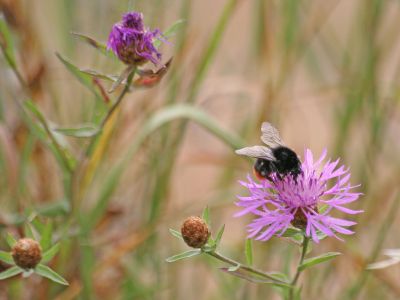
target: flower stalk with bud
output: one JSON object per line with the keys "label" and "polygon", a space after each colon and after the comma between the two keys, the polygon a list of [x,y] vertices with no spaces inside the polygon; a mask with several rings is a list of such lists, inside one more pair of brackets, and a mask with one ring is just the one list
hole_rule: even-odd
{"label": "flower stalk with bud", "polygon": [[[197,217],[188,218],[184,223],[182,233],[171,231],[173,235],[183,239],[188,245],[199,249],[192,250],[167,258],[169,262],[191,257],[204,253],[213,257],[231,266],[220,270],[227,273],[255,283],[268,283],[286,289],[285,298],[289,300],[298,299],[300,290],[297,286],[302,272],[306,269],[340,255],[338,252],[329,252],[315,257],[307,258],[307,254],[310,250],[311,242],[318,243],[325,237],[330,236],[342,240],[338,234],[350,235],[354,232],[347,228],[356,222],[334,217],[331,213],[336,210],[352,215],[360,213],[363,211],[351,209],[344,206],[357,200],[361,194],[353,191],[356,186],[349,185],[350,175],[349,169],[339,165],[339,160],[332,162],[323,163],[326,155],[326,150],[315,163],[311,150],[306,150],[304,160],[301,166],[301,172],[295,175],[289,174],[282,176],[272,173],[268,179],[256,181],[249,176],[247,181],[240,182],[249,192],[250,196],[239,196],[236,204],[242,209],[236,216],[249,214],[255,217],[248,227],[250,239],[266,241],[274,236],[287,238],[301,247],[301,254],[295,272],[291,277],[285,274],[277,272],[265,272],[251,266],[252,260],[252,244],[246,241],[246,251],[247,265],[241,264],[235,260],[222,255],[217,250],[223,232],[222,228],[214,241],[211,234],[206,244],[203,244],[205,239],[198,243],[192,241],[200,241],[199,236],[206,237],[209,229],[205,230],[203,226],[208,223]],[[185,227],[189,224],[193,225],[190,231]]]}

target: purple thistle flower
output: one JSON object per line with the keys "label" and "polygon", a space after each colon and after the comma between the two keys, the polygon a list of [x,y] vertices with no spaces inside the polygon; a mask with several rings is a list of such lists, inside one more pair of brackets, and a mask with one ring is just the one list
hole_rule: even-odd
{"label": "purple thistle flower", "polygon": [[333,162],[329,161],[324,164],[322,162],[326,155],[326,149],[318,160],[314,162],[312,152],[308,148],[305,152],[305,158],[301,167],[302,173],[295,178],[290,174],[281,179],[273,173],[270,181],[264,180],[257,182],[248,176],[248,182],[240,181],[240,184],[248,189],[250,196],[245,197],[239,196],[236,205],[244,209],[234,216],[238,217],[249,213],[257,217],[248,225],[249,237],[258,240],[266,241],[276,234],[280,237],[290,225],[305,231],[306,236],[311,237],[316,243],[320,242],[316,232],[321,232],[328,236],[333,236],[341,240],[335,233],[348,235],[355,232],[345,228],[356,224],[355,222],[332,217],[330,214],[333,208],[348,214],[357,214],[363,212],[362,210],[353,210],[342,206],[357,200],[361,193],[351,192],[356,186],[349,185],[350,171],[343,166],[338,167],[339,159]]}
{"label": "purple thistle flower", "polygon": [[153,43],[155,39],[161,39],[161,32],[157,29],[152,31],[145,27],[143,21],[143,14],[138,12],[129,12],[123,15],[122,22],[117,23],[113,26],[108,39],[107,48],[112,50],[118,57],[122,61],[127,64],[134,65],[140,65],[150,60],[155,65],[159,64],[161,59],[161,53],[156,48]]}

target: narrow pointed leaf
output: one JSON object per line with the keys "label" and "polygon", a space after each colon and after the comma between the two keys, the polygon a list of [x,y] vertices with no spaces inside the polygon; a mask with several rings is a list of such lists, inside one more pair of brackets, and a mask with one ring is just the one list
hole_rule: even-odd
{"label": "narrow pointed leaf", "polygon": [[[185,21],[181,19],[182,20],[178,20],[175,22],[162,33],[163,38],[166,39],[167,39],[175,35],[176,33],[182,26],[185,22]],[[158,39],[154,41],[153,44],[156,48],[159,48],[163,41]]]}
{"label": "narrow pointed leaf", "polygon": [[188,258],[196,256],[202,253],[200,249],[194,249],[196,250],[191,250],[175,255],[170,257],[165,260],[168,262],[174,262],[179,260]]}
{"label": "narrow pointed leaf", "polygon": [[252,240],[250,239],[246,239],[245,247],[245,251],[246,263],[251,266],[253,263],[253,251]]}
{"label": "narrow pointed leaf", "polygon": [[0,273],[0,280],[3,280],[14,276],[19,274],[23,272],[24,270],[18,267],[18,266],[14,266]]}
{"label": "narrow pointed leaf", "polygon": [[169,229],[169,231],[171,234],[179,239],[183,240],[182,234],[180,232],[173,229]]}
{"label": "narrow pointed leaf", "polygon": [[39,264],[35,269],[35,273],[41,276],[49,279],[53,281],[54,282],[64,285],[69,285],[67,281],[61,276],[53,270],[47,266],[43,265],[44,264]]}
{"label": "narrow pointed leaf", "polygon": [[80,69],[58,53],[56,53],[57,58],[63,63],[71,74],[86,87],[93,93],[95,94],[96,98],[102,100],[101,96],[98,92],[93,83],[93,80],[90,75],[83,73]]}
{"label": "narrow pointed leaf", "polygon": [[14,261],[12,257],[11,253],[3,251],[0,250],[0,260],[8,264],[14,264]]}
{"label": "narrow pointed leaf", "polygon": [[1,15],[0,13],[0,45],[6,57],[6,59],[11,68],[16,68],[14,49],[14,45],[11,32],[5,18],[2,13]]}
{"label": "narrow pointed leaf", "polygon": [[218,232],[216,237],[215,242],[216,248],[219,245],[223,235],[225,228],[225,224],[223,224],[221,228]]}
{"label": "narrow pointed leaf", "polygon": [[58,243],[57,243],[51,247],[51,248],[44,252],[42,259],[42,263],[46,263],[50,261],[58,252],[60,248],[60,244]]}
{"label": "narrow pointed leaf", "polygon": [[289,288],[293,287],[288,283],[283,282],[264,279],[258,276],[254,276],[251,274],[246,273],[239,271],[241,270],[233,271],[229,271],[229,268],[220,268],[220,270],[229,274],[235,276],[253,283],[262,284],[270,284],[281,287],[285,288]]}
{"label": "narrow pointed leaf", "polygon": [[10,248],[12,248],[15,244],[17,242],[15,238],[9,233],[7,233],[6,236],[6,241]]}
{"label": "narrow pointed leaf", "polygon": [[51,245],[51,242],[53,230],[53,226],[51,220],[49,220],[42,229],[41,234],[40,244],[43,250],[47,250]]}
{"label": "narrow pointed leaf", "polygon": [[342,254],[338,252],[329,252],[319,256],[311,258],[304,260],[303,264],[299,266],[299,270],[301,271],[314,265],[319,264],[332,259]]}
{"label": "narrow pointed leaf", "polygon": [[24,232],[25,236],[34,240],[39,240],[39,235],[35,228],[33,227],[31,223],[25,223],[24,228]]}
{"label": "narrow pointed leaf", "polygon": [[109,57],[113,57],[117,59],[113,52],[107,50],[107,46],[103,43],[96,41],[95,39],[88,36],[84,34],[75,32],[71,32],[72,35],[76,36],[80,40],[88,44],[97,50],[102,54]]}
{"label": "narrow pointed leaf", "polygon": [[203,211],[202,216],[202,218],[209,227],[210,225],[210,213],[209,208],[207,205]]}
{"label": "narrow pointed leaf", "polygon": [[104,74],[94,70],[88,69],[80,69],[81,72],[90,76],[105,80],[109,81],[114,82],[117,80],[118,80],[119,76],[115,75]]}
{"label": "narrow pointed leaf", "polygon": [[99,133],[99,129],[94,125],[85,125],[80,127],[74,128],[58,128],[54,129],[55,131],[64,135],[79,138],[85,138],[92,137],[98,134]]}

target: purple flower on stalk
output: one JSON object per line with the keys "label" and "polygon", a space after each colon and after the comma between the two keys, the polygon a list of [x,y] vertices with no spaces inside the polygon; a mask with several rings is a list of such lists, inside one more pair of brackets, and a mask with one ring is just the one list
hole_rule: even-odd
{"label": "purple flower on stalk", "polygon": [[362,210],[353,210],[342,206],[358,199],[361,194],[352,191],[356,186],[349,185],[350,171],[343,166],[338,167],[339,159],[333,162],[322,163],[326,155],[326,149],[315,163],[311,152],[308,148],[305,152],[305,159],[301,166],[302,173],[295,178],[291,174],[281,178],[272,173],[271,181],[267,180],[256,182],[248,175],[248,182],[240,181],[240,184],[248,189],[250,196],[243,197],[239,196],[236,205],[244,209],[234,216],[240,216],[251,213],[256,217],[248,226],[249,238],[265,241],[269,239],[274,235],[282,235],[290,225],[305,231],[306,236],[311,237],[317,244],[319,241],[317,231],[321,232],[328,236],[333,236],[341,240],[336,234],[339,233],[347,235],[354,233],[346,227],[353,226],[355,222],[333,217],[330,215],[333,208],[348,214],[357,214],[363,212]]}
{"label": "purple flower on stalk", "polygon": [[124,14],[121,22],[114,24],[110,33],[107,45],[107,48],[112,50],[118,57],[123,62],[130,65],[140,65],[150,60],[155,65],[159,64],[161,59],[161,54],[154,45],[154,39],[161,39],[161,32],[157,29],[152,31],[145,27],[143,21],[143,14],[138,12],[129,12]]}

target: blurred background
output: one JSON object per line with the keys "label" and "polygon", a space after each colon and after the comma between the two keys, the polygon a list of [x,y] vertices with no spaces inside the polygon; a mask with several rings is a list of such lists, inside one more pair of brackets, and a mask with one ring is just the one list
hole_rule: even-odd
{"label": "blurred background", "polygon": [[[267,120],[277,127],[286,143],[301,156],[308,147],[318,156],[326,147],[331,158],[338,158],[352,169],[352,184],[361,183],[360,191],[365,195],[351,207],[366,211],[356,217],[356,234],[342,242],[327,238],[313,248],[313,254],[339,250],[343,255],[302,274],[303,299],[400,299],[399,266],[377,271],[365,271],[366,264],[378,260],[383,248],[400,248],[398,212],[400,172],[400,93],[400,2],[393,0],[320,1],[316,0],[229,0],[217,1],[153,0],[119,1],[97,0],[0,0],[0,9],[11,31],[18,70],[27,84],[24,90],[4,58],[0,55],[0,247],[6,251],[5,233],[24,236],[24,224],[34,216],[43,223],[52,222],[54,241],[61,241],[61,253],[49,264],[71,283],[68,287],[59,286],[36,276],[23,280],[15,278],[0,282],[0,299],[280,299],[278,290],[270,286],[249,283],[217,270],[224,264],[207,257],[198,257],[169,264],[164,261],[166,257],[187,250],[187,246],[169,234],[168,228],[179,229],[183,220],[189,215],[200,215],[204,207],[209,206],[213,231],[226,224],[220,252],[243,262],[247,218],[234,219],[236,195],[246,193],[236,182],[251,172],[251,162],[235,155],[234,146],[259,144],[260,124]],[[71,34],[78,31],[105,43],[112,25],[128,10],[142,11],[148,26],[162,31],[178,20],[184,20],[174,36],[162,45],[163,62],[173,57],[172,66],[160,84],[150,89],[135,89],[124,99],[119,114],[95,165],[91,165],[92,176],[81,178],[78,170],[69,178],[48,145],[32,128],[17,102],[30,98],[36,103],[52,127],[70,128],[97,121],[104,113],[102,90],[108,90],[111,84],[103,80],[77,80],[56,56],[56,51],[81,69],[92,69],[109,74],[119,74],[125,66],[103,55]],[[299,255],[297,247],[276,237],[268,242],[254,242],[255,264],[260,269],[293,272]],[[221,129],[221,134],[190,117],[173,120],[146,134],[147,124],[176,103],[186,103],[204,112]],[[58,136],[74,158],[84,157],[88,139]],[[84,184],[76,200],[73,196],[77,182]],[[118,92],[107,95],[114,101]]]}

